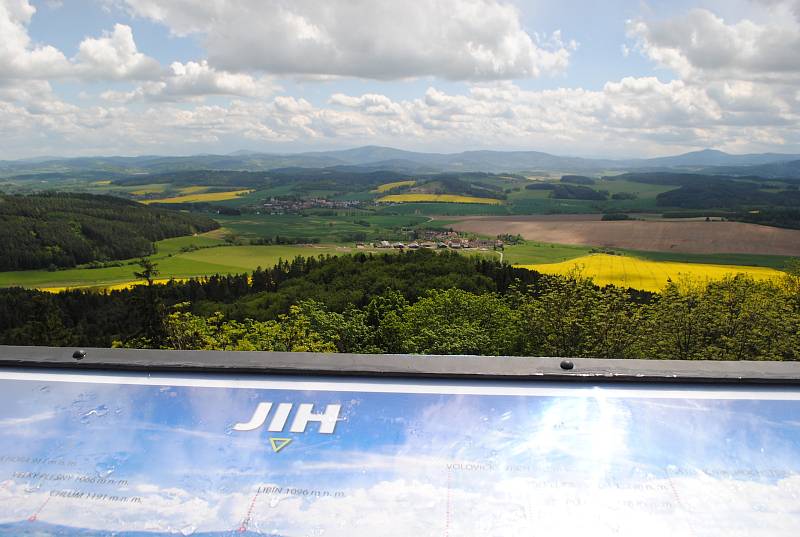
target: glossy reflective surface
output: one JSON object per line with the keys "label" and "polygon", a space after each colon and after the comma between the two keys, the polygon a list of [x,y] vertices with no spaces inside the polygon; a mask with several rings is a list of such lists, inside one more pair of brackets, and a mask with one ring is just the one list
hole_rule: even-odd
{"label": "glossy reflective surface", "polygon": [[206,376],[87,375],[6,371],[0,373],[0,535],[299,535],[303,536],[610,535],[800,535],[800,390],[772,388],[636,387],[517,383],[421,382]]}

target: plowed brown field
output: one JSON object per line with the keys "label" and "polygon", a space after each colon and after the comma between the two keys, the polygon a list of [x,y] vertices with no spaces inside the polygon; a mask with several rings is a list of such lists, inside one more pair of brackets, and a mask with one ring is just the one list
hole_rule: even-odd
{"label": "plowed brown field", "polygon": [[525,239],[543,242],[651,251],[694,253],[731,253],[800,256],[800,230],[790,230],[737,222],[673,221],[668,220],[646,221],[601,221],[597,215],[555,215],[548,216],[467,217],[451,225],[454,229],[487,235],[510,234],[521,234]]}

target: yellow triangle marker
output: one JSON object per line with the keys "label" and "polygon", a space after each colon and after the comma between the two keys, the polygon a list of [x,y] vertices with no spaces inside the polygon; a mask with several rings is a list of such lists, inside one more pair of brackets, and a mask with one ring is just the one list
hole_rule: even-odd
{"label": "yellow triangle marker", "polygon": [[290,443],[291,443],[292,439],[290,438],[270,438],[270,443],[272,448],[275,453],[279,452]]}

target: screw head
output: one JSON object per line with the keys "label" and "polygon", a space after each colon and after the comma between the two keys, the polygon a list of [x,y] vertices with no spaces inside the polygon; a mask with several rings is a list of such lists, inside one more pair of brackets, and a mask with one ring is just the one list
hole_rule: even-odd
{"label": "screw head", "polygon": [[75,350],[72,356],[75,360],[81,360],[86,357],[86,353],[87,354],[85,350]]}
{"label": "screw head", "polygon": [[571,370],[574,368],[574,364],[572,361],[568,360],[562,360],[560,364],[561,369],[566,370]]}

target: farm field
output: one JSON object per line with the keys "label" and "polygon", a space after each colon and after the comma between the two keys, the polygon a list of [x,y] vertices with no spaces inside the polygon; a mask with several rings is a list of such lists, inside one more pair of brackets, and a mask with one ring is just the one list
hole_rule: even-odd
{"label": "farm field", "polygon": [[399,228],[410,228],[426,222],[431,218],[414,215],[405,215],[377,214],[365,211],[328,213],[324,212],[301,215],[297,214],[265,215],[248,214],[243,216],[209,215],[219,222],[225,230],[246,237],[272,237],[279,236],[292,239],[303,238],[314,238],[324,243],[345,242],[356,242],[355,235],[366,235],[364,240],[395,239],[393,230]]}
{"label": "farm field", "polygon": [[625,254],[650,261],[728,265],[767,267],[784,271],[792,257],[786,256],[751,254],[690,254],[675,252],[653,252],[634,250],[622,250]]}
{"label": "farm field", "polygon": [[580,218],[536,216],[530,217],[468,217],[449,224],[456,230],[494,236],[504,233],[520,235],[526,239],[542,242],[648,251],[696,254],[750,254],[788,256],[800,256],[800,230],[784,229],[737,222],[611,221],[600,221],[598,214],[594,219],[584,216]]}
{"label": "farm field", "polygon": [[[674,277],[677,272],[705,278],[740,271],[758,275],[777,275],[787,259],[775,256],[720,255],[700,256],[673,254],[656,255],[654,259],[646,259],[652,252],[624,252],[625,256],[593,254],[590,247],[541,243],[528,241],[522,244],[506,246],[504,252],[466,250],[461,253],[495,259],[547,273],[563,273],[574,267],[576,263],[583,265],[586,275],[593,276],[598,283],[612,283],[650,290],[658,290],[669,277]],[[362,251],[366,253],[394,253],[394,250],[357,249],[350,244],[280,245],[261,246],[257,245],[231,246],[217,236],[225,234],[224,229],[197,236],[168,239],[157,243],[158,252],[149,258],[158,263],[159,282],[205,275],[248,272],[256,268],[272,266],[280,259],[291,259],[297,256],[337,255]],[[55,293],[70,288],[122,289],[140,283],[131,276],[138,267],[135,260],[125,260],[121,266],[97,268],[79,268],[57,271],[37,270],[0,273],[0,287],[16,286],[31,287]]]}
{"label": "farm field", "polygon": [[[94,285],[80,286],[44,287],[38,287],[38,290],[53,293],[57,293],[72,289],[93,289],[111,291],[128,289],[138,285],[143,285],[147,282],[140,280],[135,280],[116,284],[95,286]],[[167,283],[171,280],[164,277],[152,280],[157,284],[162,285]],[[175,278],[172,280],[185,281],[185,278]]]}
{"label": "farm field", "polygon": [[599,286],[609,284],[654,292],[663,289],[669,279],[675,280],[684,275],[698,281],[707,281],[719,279],[729,274],[744,273],[757,279],[770,279],[782,277],[783,273],[772,268],[742,266],[650,261],[623,255],[593,254],[558,263],[520,264],[518,266],[543,273],[564,275],[577,270],[587,277],[591,277]]}
{"label": "farm field", "polygon": [[[503,252],[503,260],[514,265],[525,264],[534,264],[557,263],[585,256],[591,253],[591,247],[540,243],[528,241],[522,244],[506,246]],[[492,252],[497,258],[498,252]]]}
{"label": "farm field", "polygon": [[376,209],[376,214],[411,215],[421,215],[433,217],[449,216],[488,215],[505,215],[509,214],[508,206],[503,205],[470,204],[435,202],[411,202],[393,205],[387,205],[381,206]]}
{"label": "farm field", "polygon": [[145,196],[151,194],[158,194],[162,193],[166,191],[169,185],[162,183],[157,184],[143,185],[139,185],[133,189],[130,187],[120,187],[120,190],[124,192],[125,191],[135,196]]}
{"label": "farm field", "polygon": [[[204,192],[188,193],[184,195],[166,198],[145,200],[141,202],[147,204],[158,203],[184,203],[203,202],[224,201],[234,199],[241,196],[249,194],[253,191],[248,189],[246,190],[240,190],[220,192]],[[190,188],[205,188],[203,187],[187,187]]]}
{"label": "farm field", "polygon": [[388,195],[377,199],[378,202],[391,203],[422,202],[435,202],[456,203],[500,205],[504,202],[497,199],[466,196],[451,194],[396,194],[394,195]]}
{"label": "farm field", "polygon": [[412,186],[416,184],[416,180],[409,180],[405,181],[399,181],[383,184],[378,186],[373,192],[379,193],[383,193],[391,190],[405,186]]}
{"label": "farm field", "polygon": [[[179,280],[205,275],[249,272],[258,267],[270,267],[275,265],[279,259],[292,259],[297,256],[340,255],[361,252],[377,254],[396,253],[396,250],[358,249],[350,245],[318,244],[312,245],[294,245],[246,246],[212,245],[189,251],[180,251],[179,245],[170,245],[149,258],[157,263],[160,274],[156,281],[162,284],[172,278]],[[128,260],[121,266],[98,268],[77,268],[52,272],[44,270],[6,272],[0,273],[0,287],[18,286],[31,287],[50,292],[57,292],[74,288],[84,288],[114,290],[126,288],[141,283],[133,278],[132,273],[139,269],[134,260]],[[514,264],[553,263],[587,255],[590,249],[571,246],[536,244],[508,246],[503,254],[504,260]],[[464,250],[462,254],[471,256],[475,255],[495,259],[500,259],[500,252],[489,251]]]}
{"label": "farm field", "polygon": [[[356,251],[354,247],[331,245],[313,245],[227,246],[223,240],[207,235],[169,239],[157,243],[158,252],[149,258],[158,264],[159,280],[180,279],[219,273],[223,274],[250,271],[260,266],[264,267],[273,266],[281,259],[292,259],[297,256],[336,255]],[[62,290],[66,288],[121,288],[131,285],[134,281],[133,272],[139,269],[135,260],[125,260],[122,265],[97,268],[77,268],[57,271],[37,270],[0,272],[0,287],[18,286],[51,290]]]}

